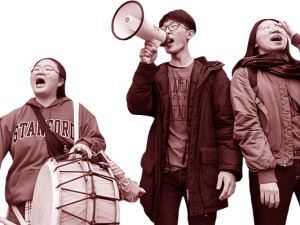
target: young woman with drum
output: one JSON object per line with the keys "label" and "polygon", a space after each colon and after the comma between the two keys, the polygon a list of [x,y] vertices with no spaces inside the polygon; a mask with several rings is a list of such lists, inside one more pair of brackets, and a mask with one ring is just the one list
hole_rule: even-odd
{"label": "young woman with drum", "polygon": [[[11,206],[16,206],[25,219],[25,204],[31,201],[33,197],[34,189],[38,174],[41,168],[50,156],[58,155],[53,152],[53,144],[49,143],[47,129],[43,128],[41,121],[37,119],[37,114],[41,114],[52,132],[49,133],[55,133],[64,139],[64,148],[72,147],[71,151],[80,150],[85,150],[91,159],[92,152],[96,153],[105,149],[106,145],[103,137],[99,130],[95,116],[88,111],[83,105],[79,104],[79,108],[78,127],[79,137],[74,146],[74,123],[73,102],[65,94],[66,72],[64,68],[57,60],[50,58],[45,58],[38,61],[33,67],[31,71],[31,84],[35,97],[31,99],[23,106],[0,118],[0,163],[9,151],[13,160],[6,179],[5,196],[9,206],[8,210],[7,219],[19,225],[19,223]],[[59,149],[57,153],[63,153],[63,149]],[[33,112],[37,110],[40,112]]]}
{"label": "young woman with drum", "polygon": [[292,57],[289,50],[288,36],[292,44],[300,50],[300,38],[286,22],[282,22],[272,19],[265,19],[257,22],[251,32],[245,57],[239,61],[233,69],[233,77],[231,83],[231,99],[233,110],[235,114],[234,137],[240,146],[250,171],[249,176],[251,196],[255,225],[268,224],[281,225],[285,224],[292,195],[295,192],[297,198],[300,203],[300,107],[300,62]]}

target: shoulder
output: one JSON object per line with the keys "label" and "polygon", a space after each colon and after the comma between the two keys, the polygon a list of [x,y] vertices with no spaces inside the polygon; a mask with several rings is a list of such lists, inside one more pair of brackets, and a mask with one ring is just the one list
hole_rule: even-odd
{"label": "shoulder", "polygon": [[0,121],[3,125],[3,123],[7,125],[12,123],[15,124],[19,117],[23,114],[27,112],[27,110],[31,110],[31,109],[28,105],[24,105],[20,107],[16,109],[15,109],[7,114],[1,117],[0,116]]}
{"label": "shoulder", "polygon": [[248,73],[247,68],[241,67],[236,70],[235,71],[233,74],[232,79],[248,79]]}
{"label": "shoulder", "polygon": [[239,67],[234,73],[231,80],[231,88],[246,88],[251,87],[251,86],[248,73],[248,69],[247,68]]}
{"label": "shoulder", "polygon": [[95,118],[95,117],[83,104],[79,103],[78,102],[79,106],[79,114],[81,115],[80,117],[85,119],[86,120],[90,120],[91,118]]}

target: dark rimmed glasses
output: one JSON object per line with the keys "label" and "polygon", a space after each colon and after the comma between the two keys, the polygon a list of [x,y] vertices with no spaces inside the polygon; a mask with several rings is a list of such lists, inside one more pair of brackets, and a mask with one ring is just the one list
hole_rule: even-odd
{"label": "dark rimmed glasses", "polygon": [[191,29],[189,29],[185,26],[183,24],[177,23],[172,23],[168,26],[163,26],[159,28],[165,32],[166,32],[167,28],[171,31],[177,30],[179,26],[181,26],[188,30],[188,31]]}
{"label": "dark rimmed glasses", "polygon": [[31,73],[31,74],[36,75],[42,68],[42,72],[46,75],[50,74],[53,70],[60,75],[62,75],[51,66],[50,65],[46,65],[42,67],[38,65],[36,66],[34,66],[30,69]]}

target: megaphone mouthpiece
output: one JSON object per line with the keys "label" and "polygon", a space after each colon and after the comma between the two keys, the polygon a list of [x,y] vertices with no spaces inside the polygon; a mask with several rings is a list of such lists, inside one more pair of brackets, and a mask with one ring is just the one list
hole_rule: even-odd
{"label": "megaphone mouthpiece", "polygon": [[163,47],[164,47],[168,45],[169,43],[170,45],[171,39],[167,34],[166,37],[166,38],[164,42],[159,45]]}

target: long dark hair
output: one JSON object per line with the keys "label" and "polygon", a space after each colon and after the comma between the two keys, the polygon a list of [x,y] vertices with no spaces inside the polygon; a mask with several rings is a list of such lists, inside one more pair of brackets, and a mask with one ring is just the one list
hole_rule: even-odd
{"label": "long dark hair", "polygon": [[[279,23],[279,21],[275,19],[263,19],[255,23],[251,31],[248,43],[247,50],[247,51],[244,57],[249,57],[259,55],[258,50],[259,49],[255,47],[256,41],[256,35],[258,27],[263,21],[270,20],[274,21],[278,23]],[[289,58],[289,62],[293,64],[297,62],[297,60],[296,60],[291,56],[289,46],[289,42],[287,42],[287,45],[284,51],[288,57]],[[237,64],[234,67],[232,71],[232,75],[233,74],[235,70],[239,68],[241,63],[241,60],[239,60]]]}
{"label": "long dark hair", "polygon": [[57,66],[59,71],[58,71],[60,75],[60,77],[64,79],[64,84],[62,86],[58,87],[57,92],[57,99],[61,98],[62,97],[66,97],[65,92],[66,75],[66,71],[62,64],[58,61],[56,59],[50,58],[45,58],[41,59],[37,62],[36,62],[34,66],[38,64],[40,61],[48,59],[54,62]]}

